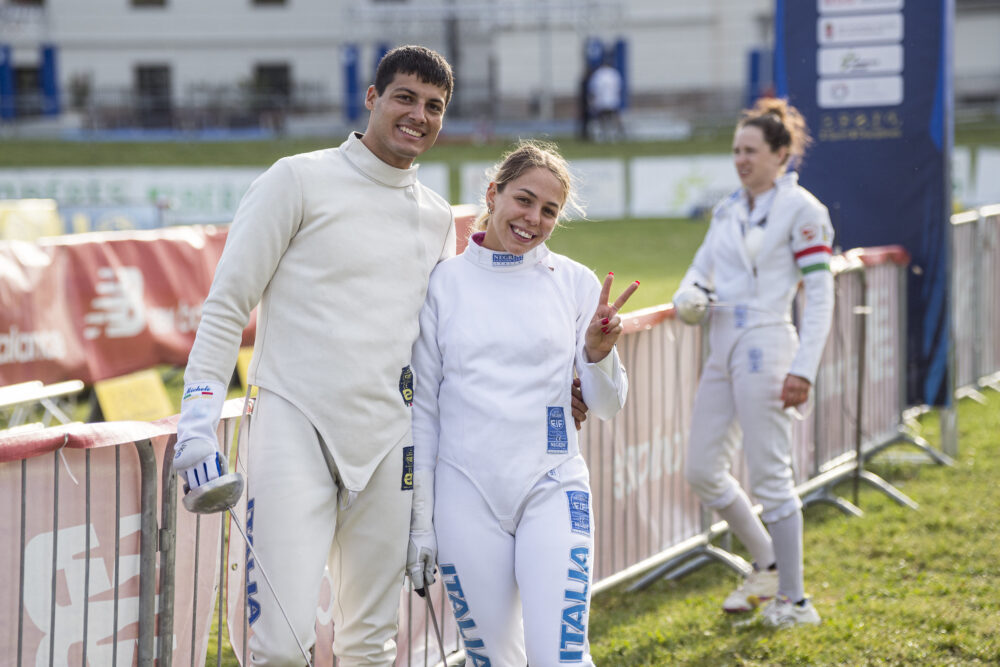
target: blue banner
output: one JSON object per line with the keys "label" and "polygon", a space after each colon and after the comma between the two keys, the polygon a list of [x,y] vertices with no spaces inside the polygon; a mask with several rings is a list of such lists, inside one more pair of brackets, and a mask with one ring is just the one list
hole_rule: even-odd
{"label": "blue banner", "polygon": [[51,116],[59,116],[61,108],[57,63],[58,46],[44,43],[40,48],[41,62],[41,91],[43,98],[43,114]]}
{"label": "blue banner", "polygon": [[950,161],[953,139],[952,70],[951,64],[954,0],[776,0],[775,86],[777,95],[786,98],[804,114],[815,141],[800,169],[801,183],[829,207],[838,245],[842,248],[896,244],[906,247],[912,259],[908,282],[907,399],[910,404],[951,405],[953,380],[950,364],[949,268],[950,260],[949,221],[951,210]]}
{"label": "blue banner", "polygon": [[620,75],[622,83],[621,90],[621,97],[619,107],[622,111],[629,107],[628,64],[628,43],[624,38],[620,38],[615,42],[614,49],[614,64]]}
{"label": "blue banner", "polygon": [[750,109],[759,97],[774,94],[774,90],[772,78],[773,70],[771,63],[771,50],[762,48],[754,48],[749,51],[747,57],[747,86],[745,106]]}
{"label": "blue banner", "polygon": [[5,44],[0,44],[0,120],[8,120],[15,117],[15,97],[12,57],[12,50],[10,46]]}
{"label": "blue banner", "polygon": [[392,48],[389,43],[381,42],[375,46],[375,55],[371,78],[371,82],[374,82],[378,66],[383,58]]}
{"label": "blue banner", "polygon": [[344,109],[345,119],[353,123],[360,117],[364,92],[361,87],[359,69],[359,47],[354,44],[345,44],[342,50],[342,55],[344,83]]}

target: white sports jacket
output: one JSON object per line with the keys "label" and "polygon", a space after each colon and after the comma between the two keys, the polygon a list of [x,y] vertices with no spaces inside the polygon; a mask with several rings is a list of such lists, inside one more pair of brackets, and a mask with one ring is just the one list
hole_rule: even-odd
{"label": "white sports jacket", "polygon": [[551,252],[542,244],[522,256],[488,250],[472,240],[462,255],[443,262],[434,270],[420,321],[421,332],[413,353],[416,379],[413,422],[416,470],[433,469],[439,457],[464,473],[481,492],[499,521],[513,519],[530,488],[547,472],[580,452],[571,411],[571,385],[576,369],[591,414],[606,419],[620,411],[627,393],[627,379],[615,349],[600,363],[587,363],[584,354],[585,332],[597,306],[601,286],[593,272],[577,262]]}
{"label": "white sports jacket", "polygon": [[347,489],[359,492],[380,460],[410,428],[409,377],[410,356],[430,273],[439,260],[455,254],[454,220],[448,203],[417,181],[417,166],[402,171],[381,161],[353,134],[338,147],[283,158],[255,180],[240,203],[217,268],[184,376],[186,384],[207,379],[228,383],[236,361],[242,331],[259,300],[255,348],[249,371],[250,382],[285,397],[304,413],[328,445]]}
{"label": "white sports jacket", "polygon": [[788,372],[814,382],[820,360],[831,323],[834,298],[833,281],[829,263],[832,251],[833,231],[827,209],[813,195],[798,185],[798,175],[793,172],[779,178],[763,228],[759,249],[753,261],[749,258],[741,227],[746,208],[742,202],[743,190],[736,192],[716,206],[708,232],[681,284],[681,289],[697,283],[716,292],[718,299],[726,307],[711,313],[710,326],[733,326],[740,328],[792,322],[791,309],[800,280],[805,286],[805,306],[798,322],[799,349]]}

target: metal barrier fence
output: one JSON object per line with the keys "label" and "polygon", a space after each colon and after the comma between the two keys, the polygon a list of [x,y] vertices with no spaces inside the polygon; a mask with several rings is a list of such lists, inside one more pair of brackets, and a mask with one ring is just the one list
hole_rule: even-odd
{"label": "metal barrier fence", "polygon": [[[714,558],[744,573],[750,568],[743,559],[711,543],[728,529],[724,522],[714,522],[683,479],[684,452],[701,357],[701,330],[687,327],[671,316],[669,306],[631,315],[620,351],[630,377],[630,397],[624,413],[609,424],[588,424],[584,439],[591,472],[595,512],[595,593],[648,572],[633,588],[640,588],[662,576],[676,578]],[[905,432],[902,418],[905,363],[905,273],[908,255],[896,247],[849,252],[834,262],[836,297],[833,323],[815,383],[814,408],[792,428],[796,483],[805,502],[829,502],[855,514],[861,510],[831,493],[832,486],[850,474],[893,495],[899,502],[912,503],[858,463],[877,450],[903,440],[924,446]],[[733,473],[746,484],[746,467],[737,463]],[[937,451],[927,452],[940,461]]]}
{"label": "metal barrier fence", "polygon": [[[17,535],[0,561],[9,589],[0,608],[0,659],[6,664],[75,664],[204,665],[212,615],[220,621],[215,640],[221,644],[224,625],[235,642],[235,653],[245,663],[243,636],[247,550],[237,530],[227,534],[221,515],[197,516],[176,509],[180,493],[170,467],[176,417],[149,424],[125,422],[66,426],[0,438],[0,495],[21,513],[8,513],[6,535]],[[742,560],[711,543],[727,529],[704,512],[682,477],[689,419],[702,356],[701,330],[676,321],[668,305],[626,315],[626,333],[619,348],[631,382],[630,398],[622,414],[609,422],[587,421],[580,442],[591,469],[595,524],[594,593],[651,570],[654,576],[678,574],[712,557],[742,568]],[[794,427],[796,479],[804,499],[852,505],[831,495],[829,487],[849,474],[892,493],[893,489],[862,469],[866,456],[901,439],[923,447],[940,462],[934,450],[906,435],[903,423],[906,253],[896,248],[853,251],[836,260],[837,302],[833,328],[817,376],[814,410]],[[440,657],[423,602],[406,588],[402,593],[397,665],[434,665]],[[452,660],[461,658],[459,632],[439,581],[430,591]],[[330,586],[325,581],[318,611],[316,665],[334,664],[329,623]],[[232,442],[244,401],[228,401],[220,429],[221,442]]]}
{"label": "metal barrier fence", "polygon": [[989,386],[1000,390],[1000,279],[1000,204],[955,215],[951,219],[952,241],[952,313],[955,354],[955,381],[958,396],[971,396],[979,399],[978,389]]}
{"label": "metal barrier fence", "polygon": [[[217,536],[222,516],[199,518],[184,512],[168,523],[158,518],[158,508],[176,507],[177,493],[160,496],[158,484],[167,447],[173,443],[176,417],[156,423],[124,422],[67,425],[15,435],[0,434],[0,495],[9,511],[0,515],[0,533],[8,537],[1,552],[4,593],[0,602],[0,662],[7,665],[152,665],[155,657],[171,650],[205,656],[205,631],[211,622],[211,609],[197,610],[197,600],[211,599],[219,549],[190,539],[202,524],[217,527],[208,531]],[[168,601],[164,585],[176,572],[213,571],[213,577],[200,579],[184,594]],[[163,631],[178,618],[198,629],[186,635]]]}

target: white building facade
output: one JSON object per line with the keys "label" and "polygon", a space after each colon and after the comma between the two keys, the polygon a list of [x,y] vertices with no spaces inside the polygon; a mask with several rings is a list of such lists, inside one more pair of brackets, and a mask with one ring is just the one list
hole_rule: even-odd
{"label": "white building facade", "polygon": [[[323,114],[349,121],[359,115],[364,91],[383,50],[404,43],[419,43],[443,52],[455,66],[458,90],[452,117],[472,119],[574,119],[588,56],[600,58],[596,43],[620,59],[625,74],[629,104],[634,113],[670,108],[689,116],[710,113],[728,119],[746,102],[750,54],[766,54],[773,40],[773,0],[493,0],[65,0],[0,0],[0,121],[32,115],[81,111],[88,122],[112,126],[257,126],[304,114]],[[957,0],[956,43],[956,90],[1000,96],[1000,1]]]}

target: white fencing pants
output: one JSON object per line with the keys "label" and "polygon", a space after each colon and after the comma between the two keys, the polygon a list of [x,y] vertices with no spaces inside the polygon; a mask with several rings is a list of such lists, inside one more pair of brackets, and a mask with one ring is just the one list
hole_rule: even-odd
{"label": "white fencing pants", "polygon": [[[308,649],[315,643],[315,625],[324,566],[328,566],[333,580],[334,651],[340,666],[377,665],[388,667],[394,662],[399,603],[406,556],[412,490],[402,490],[403,446],[411,443],[408,435],[384,458],[367,485],[346,508],[337,505],[347,494],[333,478],[320,448],[324,446],[315,428],[296,407],[276,394],[260,388],[251,423],[248,478],[248,493],[253,506],[247,517],[247,532],[301,643]],[[304,665],[304,659],[265,579],[248,566],[251,613],[250,662],[254,665]],[[259,603],[259,612],[254,618],[252,606]]]}
{"label": "white fencing pants", "polygon": [[590,503],[589,474],[582,456],[576,456],[543,477],[529,492],[512,532],[498,521],[476,488],[465,475],[446,463],[439,463],[436,470],[435,527],[439,545],[438,566],[463,638],[468,665],[499,667],[550,667],[565,665],[592,666],[587,635],[591,594],[593,539],[593,515]]}
{"label": "white fencing pants", "polygon": [[[783,384],[798,346],[797,336],[790,324],[712,332],[711,351],[700,380],[694,403],[685,472],[687,480],[706,506],[713,509],[725,508],[737,499],[739,484],[730,472],[733,458],[737,451],[740,429],[752,496],[763,506],[762,519],[771,523],[800,510],[801,503],[794,489],[791,438],[791,418],[783,408],[780,396]],[[734,428],[734,419],[741,428]]]}

